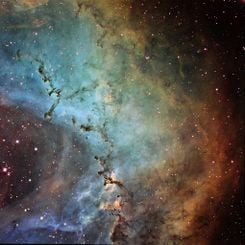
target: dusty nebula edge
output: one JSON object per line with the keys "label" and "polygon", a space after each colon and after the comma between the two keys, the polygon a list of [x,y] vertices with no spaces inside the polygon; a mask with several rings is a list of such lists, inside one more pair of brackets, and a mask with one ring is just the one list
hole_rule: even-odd
{"label": "dusty nebula edge", "polygon": [[243,1],[157,1],[29,0],[11,1],[0,1],[0,207],[0,243],[66,243],[105,244],[243,244],[244,234],[244,191],[243,187],[244,141],[244,84],[242,74],[244,66],[242,39]]}

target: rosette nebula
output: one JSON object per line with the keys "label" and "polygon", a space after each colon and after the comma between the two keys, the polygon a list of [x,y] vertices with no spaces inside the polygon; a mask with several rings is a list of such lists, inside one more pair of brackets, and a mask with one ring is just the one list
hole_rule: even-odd
{"label": "rosette nebula", "polygon": [[113,244],[147,244],[182,245],[243,244],[244,238],[244,92],[244,45],[243,41],[244,1],[195,0],[191,1],[169,0],[155,1],[141,0],[12,0],[6,1],[0,0],[0,243]]}

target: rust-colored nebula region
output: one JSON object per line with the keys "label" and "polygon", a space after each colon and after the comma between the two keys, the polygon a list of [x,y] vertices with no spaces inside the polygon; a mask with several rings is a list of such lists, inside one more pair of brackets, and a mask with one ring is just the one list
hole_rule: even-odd
{"label": "rust-colored nebula region", "polygon": [[203,245],[229,244],[236,245],[244,244],[244,91],[244,1],[232,0],[150,0],[0,0],[0,243],[102,244]]}

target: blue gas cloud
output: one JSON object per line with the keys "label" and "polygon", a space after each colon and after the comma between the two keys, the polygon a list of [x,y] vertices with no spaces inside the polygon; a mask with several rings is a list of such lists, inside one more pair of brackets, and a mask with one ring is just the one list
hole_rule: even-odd
{"label": "blue gas cloud", "polygon": [[[174,244],[179,241],[188,241],[182,244],[207,244],[217,223],[213,221],[217,205],[221,200],[219,185],[225,181],[230,187],[234,174],[240,173],[240,168],[227,166],[227,162],[236,161],[239,155],[227,153],[231,146],[226,144],[227,138],[232,142],[235,123],[223,125],[221,118],[226,113],[221,105],[210,97],[222,100],[220,80],[215,81],[211,71],[215,66],[215,50],[209,52],[201,34],[196,36],[191,43],[185,41],[189,28],[176,29],[180,22],[165,23],[165,17],[157,14],[139,14],[143,5],[120,1],[23,1],[0,3],[0,95],[1,127],[0,136],[1,144],[0,221],[0,243],[68,243],[109,244],[113,243],[138,244],[147,243]],[[227,187],[223,194],[227,196],[231,189]],[[225,129],[228,135],[224,138],[222,133]],[[212,197],[212,205],[205,203]],[[230,169],[230,174],[224,174]]]}

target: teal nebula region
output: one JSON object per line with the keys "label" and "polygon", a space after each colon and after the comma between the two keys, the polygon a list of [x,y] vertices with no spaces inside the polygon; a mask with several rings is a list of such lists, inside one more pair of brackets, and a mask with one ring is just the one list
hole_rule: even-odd
{"label": "teal nebula region", "polygon": [[240,31],[242,3],[206,1],[202,4],[197,1],[185,3],[178,1],[142,1],[36,0],[0,1],[0,243],[149,244],[210,244],[241,243],[244,235],[242,215],[244,211],[244,205],[242,191],[244,154],[242,145],[243,125],[243,106],[244,90],[241,73],[242,67],[242,51]]}

